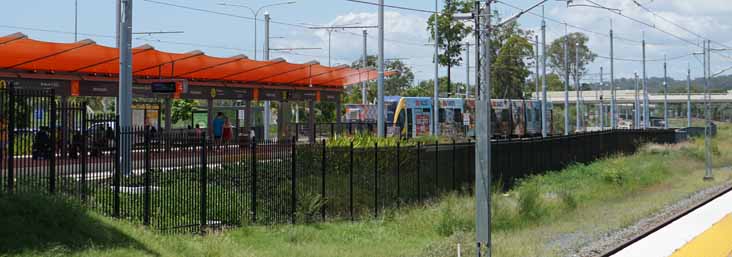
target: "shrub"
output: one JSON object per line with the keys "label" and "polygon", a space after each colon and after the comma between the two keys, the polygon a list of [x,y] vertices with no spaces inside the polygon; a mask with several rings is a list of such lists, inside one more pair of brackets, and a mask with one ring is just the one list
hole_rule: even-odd
{"label": "shrub", "polygon": [[533,183],[529,183],[521,186],[519,190],[519,197],[518,201],[519,209],[519,215],[527,221],[535,221],[547,215],[548,214],[548,210],[543,201],[538,185]]}

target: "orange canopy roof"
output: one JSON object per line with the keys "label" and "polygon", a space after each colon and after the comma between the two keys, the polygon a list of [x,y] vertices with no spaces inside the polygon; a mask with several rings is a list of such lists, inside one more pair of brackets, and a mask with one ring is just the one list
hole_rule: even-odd
{"label": "orange canopy roof", "polygon": [[[209,56],[198,50],[186,53],[172,53],[159,51],[148,45],[144,45],[132,49],[133,61],[133,76],[139,78],[155,78],[159,77],[207,81],[231,81],[246,84],[297,86],[313,86],[337,88],[370,80],[377,79],[377,71],[366,69],[353,69],[346,66],[327,67],[314,62],[302,64],[289,63],[283,59],[264,61],[251,60],[242,55],[225,58]],[[107,74],[115,76],[119,74],[119,49],[100,45],[88,39],[73,43],[56,43],[33,40],[20,33],[10,35],[0,37],[0,70],[9,71],[41,71],[78,74]],[[394,74],[388,71],[387,76]]]}

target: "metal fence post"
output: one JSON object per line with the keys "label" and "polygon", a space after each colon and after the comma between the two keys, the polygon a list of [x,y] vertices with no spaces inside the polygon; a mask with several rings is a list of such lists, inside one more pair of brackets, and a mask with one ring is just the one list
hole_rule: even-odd
{"label": "metal fence post", "polygon": [[151,184],[150,177],[151,162],[150,151],[150,129],[147,127],[145,127],[144,136],[144,189],[144,193],[143,219],[143,223],[146,227],[150,225],[150,182]]}
{"label": "metal fence post", "polygon": [[206,134],[207,133],[203,132],[201,142],[201,157],[200,180],[200,229],[202,234],[204,233],[208,222],[207,219],[207,154],[206,145],[207,143],[206,138]]}
{"label": "metal fence post", "polygon": [[7,189],[8,193],[12,193],[14,190],[14,172],[15,174],[14,165],[15,145],[14,138],[16,122],[15,119],[15,90],[11,84],[7,89],[9,101],[9,114],[7,130],[8,136],[7,165],[8,169],[7,180]]}
{"label": "metal fence post", "polygon": [[[50,134],[51,148],[50,150],[51,154],[49,162],[49,192],[53,195],[56,191],[56,178],[57,174],[56,169],[56,153],[57,145],[56,140],[57,124],[56,117],[57,108],[55,100],[55,97],[50,100],[51,109],[50,118]],[[52,89],[51,94],[56,95]]]}
{"label": "metal fence post", "polygon": [[252,140],[250,149],[251,151],[251,157],[252,162],[251,165],[252,169],[252,173],[250,185],[251,191],[251,208],[250,212],[251,218],[251,223],[256,223],[257,221],[257,179],[258,175],[257,168],[257,142],[256,137]]}
{"label": "metal fence post", "polygon": [[[86,202],[87,198],[87,171],[88,161],[87,157],[88,153],[88,136],[89,138],[87,126],[88,120],[86,109],[87,105],[84,102],[82,105],[83,111],[82,115],[81,136],[81,151],[80,155],[81,181],[81,186],[80,190],[82,202]],[[119,156],[116,155],[115,162],[115,172],[117,183],[115,189],[115,214],[119,215],[119,173]],[[117,147],[119,145],[119,136],[116,140]],[[115,151],[115,155],[119,153],[119,151]],[[118,122],[116,126],[118,127]],[[119,135],[119,128],[118,133]]]}
{"label": "metal fence post", "polygon": [[452,141],[452,154],[451,158],[452,172],[452,179],[451,177],[452,183],[452,190],[456,190],[456,171],[455,162],[456,156],[455,158],[456,150],[456,146],[454,138]]}
{"label": "metal fence post", "polygon": [[[120,215],[120,189],[121,183],[120,160],[120,153],[121,129],[118,120],[118,115],[115,119],[115,150],[114,171],[114,175],[113,182],[114,186],[113,205],[113,216],[119,219]],[[81,138],[85,141],[82,144],[82,156],[86,156],[86,142],[85,130],[86,123],[82,127],[83,134]],[[82,119],[86,119],[86,111],[84,111],[83,114],[84,115]],[[82,160],[82,166],[84,163]]]}
{"label": "metal fence post", "polygon": [[378,160],[378,142],[374,143],[374,217],[378,217],[379,192],[378,181],[379,183],[378,168],[379,167]]}
{"label": "metal fence post", "polygon": [[354,221],[354,212],[353,193],[354,193],[353,186],[353,178],[354,158],[353,159],[354,154],[353,141],[350,142],[349,153],[350,151],[349,158],[349,208],[351,221]]}
{"label": "metal fence post", "polygon": [[297,161],[296,140],[297,136],[295,136],[292,143],[291,148],[291,223],[295,225],[296,219],[297,195],[296,189],[297,185]]}
{"label": "metal fence post", "polygon": [[397,141],[396,150],[396,166],[395,164],[396,170],[396,197],[397,209],[400,205],[401,198],[400,187],[400,182],[401,178],[400,173],[400,166],[401,162],[400,157],[400,143],[401,142]]}
{"label": "metal fence post", "polygon": [[435,156],[434,165],[434,175],[435,185],[435,189],[434,193],[437,194],[439,193],[439,172],[438,168],[439,164],[438,165],[439,159],[439,141],[435,141],[435,153],[434,158]]}
{"label": "metal fence post", "polygon": [[422,198],[421,189],[421,144],[419,141],[417,144],[417,163],[416,161],[417,169],[417,181],[416,179],[417,185],[417,197],[419,202],[421,202]]}
{"label": "metal fence post", "polygon": [[[326,158],[327,160],[326,153],[326,140],[324,139],[323,138],[322,143],[321,174],[321,198],[324,199],[326,198]],[[325,207],[325,204],[321,205],[321,218],[324,222],[326,213]]]}

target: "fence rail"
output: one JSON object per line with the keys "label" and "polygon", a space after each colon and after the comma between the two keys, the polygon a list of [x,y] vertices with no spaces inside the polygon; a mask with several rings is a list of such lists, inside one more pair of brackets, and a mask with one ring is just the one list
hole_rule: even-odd
{"label": "fence rail", "polygon": [[[282,142],[259,142],[253,139],[247,144],[227,144],[210,139],[207,135],[181,131],[168,133],[142,128],[119,128],[115,118],[87,114],[83,105],[58,106],[48,96],[28,94],[4,94],[0,91],[1,121],[9,121],[9,126],[0,126],[1,145],[0,150],[0,194],[23,193],[45,193],[62,195],[79,200],[91,208],[109,216],[130,220],[165,232],[200,232],[211,227],[241,226],[251,224],[304,223],[332,220],[352,220],[381,215],[385,209],[428,200],[445,192],[470,189],[474,181],[475,146],[472,142],[419,144],[402,141],[395,145],[333,146],[321,141],[310,144],[299,144],[296,138]],[[507,188],[520,178],[562,168],[573,163],[586,163],[614,154],[631,154],[642,142],[673,143],[675,138],[672,130],[612,130],[606,131],[554,137],[493,141],[492,176]],[[129,144],[134,146],[128,171],[121,171],[119,147]],[[49,108],[50,114],[36,115],[30,110]],[[98,130],[93,124],[103,124]]]}
{"label": "fence rail", "polygon": [[[154,143],[152,134],[142,129],[121,128],[115,131],[113,149],[95,154],[84,146],[76,160],[64,158],[58,153],[53,154],[59,163],[54,169],[49,166],[50,160],[32,160],[22,156],[10,169],[3,164],[2,176],[6,193],[44,192],[72,197],[107,215],[134,221],[165,231],[183,231],[196,232],[206,227],[285,223],[315,222],[337,219],[357,219],[367,216],[378,216],[384,209],[426,200],[445,192],[471,188],[474,179],[474,143],[428,144],[356,147],[352,145],[336,147],[325,145],[322,141],[316,144],[278,143],[257,144],[255,140],[248,146],[218,144],[205,137],[193,138],[195,142],[166,149],[165,144]],[[573,163],[585,163],[616,153],[633,153],[641,142],[672,143],[674,133],[667,131],[618,130],[549,138],[493,142],[492,170],[494,179],[499,180],[508,188],[519,178],[562,168]],[[133,151],[130,173],[119,171],[117,146],[121,140],[128,140],[142,148]],[[176,140],[191,140],[185,132],[165,136]]]}

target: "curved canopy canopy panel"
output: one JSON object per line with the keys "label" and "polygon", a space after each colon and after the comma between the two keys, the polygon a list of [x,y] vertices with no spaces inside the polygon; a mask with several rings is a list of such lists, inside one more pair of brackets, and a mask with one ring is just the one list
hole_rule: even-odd
{"label": "curved canopy canopy panel", "polygon": [[[173,53],[160,51],[147,44],[133,48],[133,77],[140,79],[168,78],[240,84],[300,87],[320,87],[341,89],[345,86],[378,78],[375,70],[353,69],[347,66],[327,67],[315,62],[300,64],[290,63],[283,59],[276,59],[268,61],[249,60],[244,54],[225,58],[209,56],[199,50],[185,53]],[[43,72],[83,76],[106,76],[117,77],[119,70],[119,49],[100,45],[91,40],[84,40],[73,43],[57,43],[32,40],[20,32],[10,35],[0,37],[0,71],[11,72]],[[386,72],[386,77],[394,73]]]}

